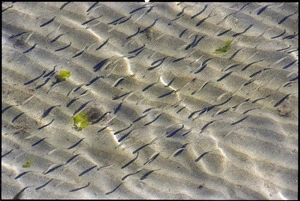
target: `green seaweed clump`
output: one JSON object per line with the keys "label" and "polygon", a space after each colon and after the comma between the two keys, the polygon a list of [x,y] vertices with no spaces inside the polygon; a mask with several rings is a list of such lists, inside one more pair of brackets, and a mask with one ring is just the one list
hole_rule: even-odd
{"label": "green seaweed clump", "polygon": [[23,164],[23,168],[27,168],[31,166],[34,160],[32,159],[34,158],[30,158],[28,162],[26,162]]}
{"label": "green seaweed clump", "polygon": [[225,53],[230,49],[230,45],[232,41],[233,40],[228,40],[225,42],[225,46],[221,47],[220,47],[214,51],[216,52],[214,53],[220,54],[221,53]]}
{"label": "green seaweed clump", "polygon": [[57,76],[55,77],[60,81],[64,81],[71,76],[71,72],[67,70],[61,70]]}
{"label": "green seaweed clump", "polygon": [[74,123],[74,127],[76,131],[80,131],[84,128],[90,125],[91,123],[89,119],[89,117],[86,113],[82,112],[73,117]]}

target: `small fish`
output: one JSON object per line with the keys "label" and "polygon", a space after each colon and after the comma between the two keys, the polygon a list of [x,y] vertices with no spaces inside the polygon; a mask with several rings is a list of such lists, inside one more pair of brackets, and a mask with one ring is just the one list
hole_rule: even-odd
{"label": "small fish", "polygon": [[130,94],[131,93],[133,92],[131,91],[126,93],[125,93],[119,96],[116,96],[111,99],[113,100],[117,100],[125,96]]}
{"label": "small fish", "polygon": [[227,59],[229,60],[233,59],[237,54],[239,52],[243,49],[241,48],[238,50],[230,57]]}
{"label": "small fish", "polygon": [[13,119],[12,118],[12,123],[18,119],[18,118],[24,114],[24,112],[23,112],[19,114]]}
{"label": "small fish", "polygon": [[241,8],[239,11],[240,11],[250,4],[252,3],[250,2],[247,3],[243,6]]}
{"label": "small fish", "polygon": [[118,79],[113,85],[113,87],[117,87],[124,79],[124,77],[122,77]]}
{"label": "small fish", "polygon": [[[148,70],[152,70],[158,67],[164,62],[167,57],[165,57],[160,59],[159,59],[151,63],[151,67],[152,66],[154,67],[148,68]],[[155,66],[153,65],[158,64]]]}
{"label": "small fish", "polygon": [[118,186],[111,191],[106,193],[106,195],[110,194],[117,190],[123,183],[122,181]]}
{"label": "small fish", "polygon": [[226,30],[225,31],[218,34],[217,36],[221,36],[225,34],[230,31],[231,31],[231,27],[230,29]]}
{"label": "small fish", "polygon": [[92,11],[90,10],[92,9],[100,2],[96,2],[90,7],[89,7],[87,11],[86,12]]}
{"label": "small fish", "polygon": [[65,32],[65,34],[61,34],[56,37],[52,40],[51,39],[50,43],[54,43],[56,41],[62,36],[66,34]]}
{"label": "small fish", "polygon": [[235,37],[244,33],[248,30],[254,25],[252,24],[248,26],[243,32],[237,33],[232,35],[232,37]]}
{"label": "small fish", "polygon": [[89,86],[99,79],[101,77],[103,78],[103,76],[97,76],[95,78],[90,81],[90,82],[85,85],[85,86]]}
{"label": "small fish", "polygon": [[[204,21],[211,17],[214,17],[212,16],[211,15],[213,10],[212,10],[209,15],[205,18],[199,21],[196,25],[196,27],[200,26]],[[215,15],[214,14],[214,16],[215,16]]]}
{"label": "small fish", "polygon": [[264,60],[258,60],[260,61],[256,61],[251,63],[247,65],[242,69],[240,70],[243,71],[247,69],[247,68],[256,63],[258,63]]}
{"label": "small fish", "polygon": [[277,107],[278,106],[288,98],[290,94],[289,94],[285,96],[281,99],[275,104],[274,103],[274,107]]}
{"label": "small fish", "polygon": [[183,35],[188,29],[183,30],[179,35],[179,37],[180,39]]}
{"label": "small fish", "polygon": [[240,65],[241,64],[233,64],[235,65],[231,65],[227,67],[223,70],[221,71],[226,71],[230,69],[234,68]]}
{"label": "small fish", "polygon": [[47,71],[43,71],[43,73],[39,76],[35,78],[34,79],[29,81],[23,84],[26,85],[30,84],[42,77],[46,72]]}
{"label": "small fish", "polygon": [[31,171],[26,171],[20,174],[14,178],[15,180],[21,177],[29,172],[33,172]]}
{"label": "small fish", "polygon": [[45,82],[35,88],[36,89],[38,89],[42,87],[47,84],[50,80],[51,78],[50,77],[48,78],[44,81]]}
{"label": "small fish", "polygon": [[81,54],[85,51],[83,50],[73,56],[71,57],[74,58],[75,58],[81,55],[83,55]]}
{"label": "small fish", "polygon": [[144,165],[149,164],[155,160],[159,155],[161,153],[158,153],[148,159],[144,164]]}
{"label": "small fish", "polygon": [[232,71],[228,73],[219,78],[217,81],[218,82],[224,79],[230,75],[233,71]]}
{"label": "small fish", "polygon": [[131,14],[132,14],[142,9],[146,8],[146,6],[141,6],[143,7],[140,7],[131,11],[131,12],[128,13]]}
{"label": "small fish", "polygon": [[183,124],[182,127],[177,129],[165,137],[167,137],[168,138],[173,136],[185,127],[184,126]]}
{"label": "small fish", "polygon": [[218,112],[214,115],[218,115],[226,112],[230,110],[230,108],[226,108],[228,109],[224,109],[219,112]]}
{"label": "small fish", "polygon": [[156,83],[153,83],[145,87],[142,91],[146,91],[147,90],[155,84],[158,82],[154,82]]}
{"label": "small fish", "polygon": [[140,121],[142,119],[148,115],[148,114],[141,116],[134,120],[133,123]]}
{"label": "small fish", "polygon": [[182,134],[182,136],[184,136],[188,134],[192,131],[192,129]]}
{"label": "small fish", "polygon": [[93,18],[82,23],[82,25],[85,25],[93,21],[102,17],[103,15],[100,16],[95,18]]}
{"label": "small fish", "polygon": [[206,4],[203,9],[203,10],[196,14],[191,17],[191,19],[193,19],[198,16],[202,14],[206,9],[208,5],[209,4]]}
{"label": "small fish", "polygon": [[13,7],[13,5],[9,6],[6,8],[2,10],[2,13],[9,9]]}
{"label": "small fish", "polygon": [[172,61],[174,63],[182,60],[186,58],[187,57],[182,57],[177,59],[176,59]]}
{"label": "small fish", "polygon": [[45,175],[52,172],[60,167],[64,165],[65,164],[61,164],[59,165],[58,165],[52,168],[44,173]]}
{"label": "small fish", "polygon": [[201,155],[196,159],[195,158],[195,162],[197,162],[207,154],[210,152],[206,152]]}
{"label": "small fish", "polygon": [[185,149],[185,147],[189,144],[187,143],[183,145],[180,149],[176,150],[176,152],[170,156],[174,155],[172,156],[175,157],[176,157],[180,155]]}
{"label": "small fish", "polygon": [[283,38],[282,37],[283,41],[285,39],[292,39],[298,35],[298,33],[297,35],[294,31],[294,34],[286,36]]}
{"label": "small fish", "polygon": [[97,131],[97,133],[99,133],[106,129],[107,127],[108,126],[104,127]]}
{"label": "small fish", "polygon": [[140,28],[139,26],[137,32],[132,35],[129,36],[125,39],[127,40],[139,34],[140,32]]}
{"label": "small fish", "polygon": [[13,39],[14,38],[22,35],[28,33],[26,32],[21,32],[21,33],[14,35],[10,36],[9,39]]}
{"label": "small fish", "polygon": [[97,165],[95,165],[91,167],[84,171],[78,175],[79,177],[87,173],[93,169],[97,167]]}
{"label": "small fish", "polygon": [[131,19],[132,15],[131,15],[126,19],[124,20],[119,22],[118,24],[120,24],[124,23],[129,20]]}
{"label": "small fish", "polygon": [[260,108],[252,108],[250,109],[249,109],[243,112],[243,114],[245,114],[253,110],[258,109]]}
{"label": "small fish", "polygon": [[120,103],[116,108],[114,111],[114,114],[116,114],[120,109],[123,103]]}
{"label": "small fish", "polygon": [[144,42],[144,45],[132,51],[128,52],[128,54],[131,54],[136,52],[144,48],[146,44]]}
{"label": "small fish", "polygon": [[92,124],[95,124],[101,121],[107,114],[111,113],[111,111],[104,113],[100,118],[94,121],[92,121]]}
{"label": "small fish", "polygon": [[124,180],[129,176],[134,175],[140,172],[141,170],[136,171],[138,172],[131,173],[127,175],[126,174],[123,178],[122,176],[122,180]]}
{"label": "small fish", "polygon": [[130,124],[129,126],[125,128],[115,132],[114,135],[118,135],[117,134],[122,132],[130,128],[133,124]]}
{"label": "small fish", "polygon": [[192,43],[191,43],[184,49],[187,50],[192,47],[192,46],[196,41],[198,37],[198,35],[196,35]]}
{"label": "small fish", "polygon": [[160,18],[156,18],[158,19],[155,19],[153,23],[141,31],[139,32],[142,33],[146,32],[146,30],[148,30],[155,25],[156,21]]}
{"label": "small fish", "polygon": [[43,118],[47,117],[52,110],[56,107],[60,107],[60,105],[54,105],[56,106],[52,106],[46,110],[43,114],[41,118]]}
{"label": "small fish", "polygon": [[94,71],[95,72],[96,72],[102,68],[108,61],[110,59],[105,59],[93,67]]}
{"label": "small fish", "polygon": [[182,110],[186,108],[186,106],[183,107],[176,112],[177,113],[181,112]]}
{"label": "small fish", "polygon": [[282,33],[277,36],[276,36],[270,38],[273,39],[283,36],[286,32],[285,28],[283,32],[284,33]]}
{"label": "small fish", "polygon": [[75,147],[81,143],[85,138],[80,139],[78,142],[77,142],[68,148],[69,149],[71,149]]}
{"label": "small fish", "polygon": [[64,165],[68,164],[70,162],[78,156],[81,154],[77,154],[73,156],[69,159],[68,159]]}
{"label": "small fish", "polygon": [[146,179],[149,175],[155,171],[161,170],[159,169],[155,170],[152,170],[143,175],[140,179],[141,180],[142,180]]}
{"label": "small fish", "polygon": [[66,46],[55,50],[55,52],[56,52],[66,49],[71,46],[72,43],[70,41],[70,44]]}
{"label": "small fish", "polygon": [[256,80],[254,79],[249,80],[248,82],[244,83],[243,87],[244,86],[246,86],[250,84]]}
{"label": "small fish", "polygon": [[14,149],[11,149],[11,150],[1,156],[2,159],[4,157],[11,153]]}
{"label": "small fish", "polygon": [[53,118],[52,121],[49,123],[43,126],[38,128],[38,130],[40,130],[46,127],[47,126],[49,126],[54,120]]}
{"label": "small fish", "polygon": [[69,103],[67,103],[66,107],[68,107],[72,105],[75,101],[79,99],[80,98],[76,98],[72,99]]}
{"label": "small fish", "polygon": [[31,146],[35,146],[45,140],[47,137],[45,137],[40,140],[31,145]]}
{"label": "small fish", "polygon": [[132,130],[125,134],[125,135],[118,139],[118,142],[120,142],[124,140],[125,138],[129,136],[134,129],[132,129]]}
{"label": "small fish", "polygon": [[299,61],[297,60],[296,60],[292,62],[282,68],[282,69],[286,69],[293,65],[296,61]]}
{"label": "small fish", "polygon": [[37,43],[35,43],[32,47],[27,50],[22,53],[25,54],[31,51],[36,47]]}
{"label": "small fish", "polygon": [[56,67],[56,65],[55,65],[52,71],[51,71],[45,75],[44,74],[43,78],[53,75],[55,71]]}
{"label": "small fish", "polygon": [[264,10],[265,12],[266,8],[270,5],[267,5],[262,8],[257,12],[257,15],[260,15]]}
{"label": "small fish", "polygon": [[87,102],[80,106],[73,114],[73,116],[76,114],[84,108],[85,108],[88,103],[93,102],[91,101],[87,101]]}
{"label": "small fish", "polygon": [[156,121],[162,114],[159,114],[155,119],[143,125],[146,126]]}
{"label": "small fish", "polygon": [[105,40],[98,48],[97,47],[95,51],[97,51],[103,47],[105,45],[106,45],[110,38],[107,38],[106,42]]}
{"label": "small fish", "polygon": [[205,36],[202,36],[202,37],[198,39],[198,40],[193,43],[191,47],[193,48],[197,46],[198,44]]}
{"label": "small fish", "polygon": [[66,2],[68,3],[64,3],[60,8],[60,10],[61,10],[70,3],[72,2]]}
{"label": "small fish", "polygon": [[[70,190],[69,192],[73,192],[81,190],[89,186],[90,184],[90,182],[88,182],[88,184],[82,187]],[[98,2],[97,1],[97,3],[98,3]]]}
{"label": "small fish", "polygon": [[171,91],[159,96],[158,97],[158,98],[162,98],[167,96],[173,93],[175,90],[171,90]]}
{"label": "small fish", "polygon": [[188,119],[191,119],[196,113],[201,111],[202,110],[197,110],[193,112],[188,116]]}
{"label": "small fish", "polygon": [[280,24],[281,24],[290,17],[297,13],[297,10],[296,12],[285,17],[281,20],[277,23]]}
{"label": "small fish", "polygon": [[235,125],[243,121],[249,117],[250,116],[247,116],[235,122],[231,123],[231,125]]}
{"label": "small fish", "polygon": [[122,20],[124,17],[125,16],[118,18],[118,19],[111,22],[107,23],[108,25],[112,24],[116,25],[118,21]]}
{"label": "small fish", "polygon": [[138,151],[137,154],[135,158],[131,160],[127,163],[121,167],[121,169],[125,168],[135,161],[138,157],[139,153]]}
{"label": "small fish", "polygon": [[290,82],[292,82],[298,80],[298,76],[296,76],[296,77],[291,79]]}
{"label": "small fish", "polygon": [[24,188],[15,195],[12,199],[13,200],[17,200],[21,198],[22,194],[26,189],[30,187],[31,186],[28,186]]}
{"label": "small fish", "polygon": [[53,179],[50,179],[49,181],[44,184],[40,186],[35,189],[37,191],[43,188],[49,184]]}
{"label": "small fish", "polygon": [[53,22],[56,17],[55,15],[55,17],[46,22],[39,26],[42,27],[43,27],[51,23],[52,22]]}
{"label": "small fish", "polygon": [[211,124],[216,121],[218,120],[214,120],[212,121],[211,121],[203,126],[201,129],[200,133],[201,133]]}
{"label": "small fish", "polygon": [[175,18],[168,23],[168,26],[172,25],[172,21],[173,22],[177,20],[182,18],[184,16],[182,15],[180,16],[179,16]]}

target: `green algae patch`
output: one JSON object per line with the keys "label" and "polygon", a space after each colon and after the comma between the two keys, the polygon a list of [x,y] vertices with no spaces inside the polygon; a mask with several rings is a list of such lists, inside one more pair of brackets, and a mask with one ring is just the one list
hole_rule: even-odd
{"label": "green algae patch", "polygon": [[74,123],[74,127],[76,131],[80,131],[84,128],[90,125],[91,123],[89,119],[89,117],[86,113],[82,112],[73,117]]}
{"label": "green algae patch", "polygon": [[71,76],[71,72],[67,70],[61,70],[57,76],[56,76],[59,81],[64,81],[67,79],[65,78],[69,78]]}
{"label": "green algae patch", "polygon": [[29,161],[25,162],[22,167],[25,168],[27,168],[31,166],[34,160],[33,158],[30,158]]}
{"label": "green algae patch", "polygon": [[229,50],[231,46],[230,47],[232,40],[228,40],[225,42],[225,46],[221,47],[220,47],[217,49],[216,49],[214,53],[219,54],[225,53]]}

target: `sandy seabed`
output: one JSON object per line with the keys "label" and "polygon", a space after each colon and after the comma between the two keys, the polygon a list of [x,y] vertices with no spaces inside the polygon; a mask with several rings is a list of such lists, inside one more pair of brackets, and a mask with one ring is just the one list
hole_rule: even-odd
{"label": "sandy seabed", "polygon": [[[1,185],[2,199],[17,198],[29,199],[40,198],[75,198],[127,199],[131,198],[186,199],[298,199],[298,4],[292,3],[117,3],[110,2],[98,3],[64,3],[4,2],[2,6],[2,169]],[[91,124],[79,132],[73,126],[73,117],[82,112],[88,114]],[[56,82],[61,70],[70,71],[71,76],[64,81]],[[218,53],[219,48],[224,52]]]}

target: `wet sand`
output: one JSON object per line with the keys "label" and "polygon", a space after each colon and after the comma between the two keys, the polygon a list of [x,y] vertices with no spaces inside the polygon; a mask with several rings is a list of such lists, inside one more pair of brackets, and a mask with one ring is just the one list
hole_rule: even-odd
{"label": "wet sand", "polygon": [[[117,3],[110,2],[100,3],[14,3],[4,2],[2,8],[2,198],[7,199],[18,197],[26,199],[55,198],[148,199],[297,199],[298,193],[298,5],[294,3]],[[88,114],[92,124],[78,132],[73,126],[73,117],[81,112]],[[61,70],[71,71],[71,77],[52,86]],[[223,47],[231,39],[230,48],[217,55],[216,50]],[[22,166],[31,161],[29,167]]]}

